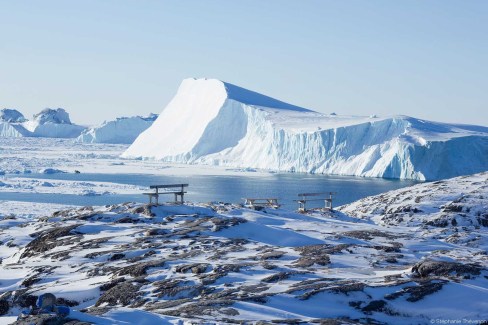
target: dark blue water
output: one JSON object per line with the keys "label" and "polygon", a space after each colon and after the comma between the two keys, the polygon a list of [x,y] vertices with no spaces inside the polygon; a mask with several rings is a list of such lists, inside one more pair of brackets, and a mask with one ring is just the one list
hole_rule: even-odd
{"label": "dark blue water", "polygon": [[[248,197],[261,198],[271,197],[278,198],[280,203],[286,208],[295,208],[296,204],[293,200],[298,199],[297,194],[302,193],[327,192],[337,192],[334,198],[334,207],[355,201],[364,197],[416,184],[417,182],[409,180],[393,180],[377,178],[369,178],[283,173],[272,174],[261,177],[255,176],[176,176],[137,174],[84,174],[63,174],[41,175],[37,174],[15,175],[16,177],[85,181],[99,181],[146,186],[158,184],[189,183],[189,188],[185,200],[197,202],[210,202],[215,201],[237,203],[242,203],[242,198]],[[141,194],[129,195],[84,196],[65,194],[0,193],[0,200],[10,200],[78,205],[100,205],[121,203],[129,201],[146,202],[148,198]],[[167,195],[167,200],[172,200],[173,195]],[[317,206],[323,203],[317,201]],[[164,195],[160,201],[165,200]]]}

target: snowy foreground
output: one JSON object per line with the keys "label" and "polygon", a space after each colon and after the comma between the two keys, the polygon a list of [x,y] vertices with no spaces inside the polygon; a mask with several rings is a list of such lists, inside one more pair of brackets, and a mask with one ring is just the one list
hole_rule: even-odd
{"label": "snowy foreground", "polygon": [[52,291],[65,304],[72,306],[74,319],[101,324],[154,324],[214,321],[224,323],[247,321],[299,322],[341,324],[372,323],[405,324],[426,324],[456,321],[473,324],[488,319],[488,235],[488,172],[438,182],[422,184],[367,198],[329,212],[316,211],[304,214],[279,209],[251,210],[231,204],[204,204],[166,205],[155,207],[132,203],[99,207],[71,208],[38,218],[10,215],[0,208],[0,293],[0,313],[8,320],[33,303],[37,295]]}
{"label": "snowy foreground", "polygon": [[260,94],[214,79],[185,79],[175,96],[152,125],[138,137],[125,153],[123,157],[139,157],[170,162],[205,164],[242,168],[256,168],[280,171],[287,171],[424,180],[433,180],[481,172],[488,169],[488,127],[450,124],[426,121],[406,116],[382,117],[371,116],[365,117],[322,114],[282,102]]}

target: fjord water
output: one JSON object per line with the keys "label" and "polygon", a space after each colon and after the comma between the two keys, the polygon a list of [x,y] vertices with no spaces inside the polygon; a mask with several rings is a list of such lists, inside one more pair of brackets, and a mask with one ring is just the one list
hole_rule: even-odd
{"label": "fjord water", "polygon": [[[93,173],[77,174],[27,174],[20,177],[81,181],[96,181],[138,185],[144,187],[157,184],[189,183],[188,192],[184,200],[195,202],[213,202],[242,203],[244,198],[278,198],[284,208],[295,209],[297,196],[300,193],[338,192],[334,197],[334,206],[346,204],[365,197],[416,184],[419,181],[405,180],[397,180],[378,178],[367,178],[343,176],[331,176],[312,174],[276,173],[263,176],[254,175],[246,176],[237,175],[233,176],[223,175],[218,176],[200,175],[176,176],[140,174],[97,174]],[[129,201],[142,202],[147,202],[147,197],[143,196],[141,190],[141,194],[121,195],[82,196],[69,194],[0,193],[0,200],[11,200],[78,205],[101,205],[121,203]],[[173,195],[162,195],[159,202],[169,201],[173,200]],[[322,206],[323,202],[318,201],[309,206]]]}

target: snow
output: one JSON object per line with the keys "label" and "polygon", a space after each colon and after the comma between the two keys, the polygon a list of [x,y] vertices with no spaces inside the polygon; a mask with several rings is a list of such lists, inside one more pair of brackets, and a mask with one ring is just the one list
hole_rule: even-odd
{"label": "snow", "polygon": [[98,195],[121,194],[139,194],[148,188],[133,185],[104,182],[67,181],[64,181],[52,179],[30,178],[23,178],[9,177],[0,181],[0,188],[2,192],[27,193],[39,193],[60,194],[67,193],[77,195]]}
{"label": "snow", "polygon": [[[298,319],[310,323],[329,318],[336,319],[345,318],[364,323],[369,322],[427,324],[434,319],[486,319],[488,295],[487,227],[480,220],[488,215],[488,172],[431,183],[425,183],[367,198],[339,208],[335,211],[313,211],[303,214],[288,210],[267,208],[263,211],[257,211],[230,204],[224,205],[194,203],[166,204],[156,207],[133,203],[92,207],[65,207],[58,205],[13,202],[17,207],[9,206],[12,202],[0,202],[0,257],[2,261],[0,289],[3,293],[27,288],[30,295],[51,292],[58,297],[78,301],[71,315],[78,320],[104,324],[203,322],[256,322],[260,320],[282,323],[286,320]],[[141,284],[139,305],[108,306],[94,316],[79,310],[92,309],[102,293],[100,286],[120,277],[123,268],[141,263],[163,261],[162,265],[151,267],[141,276],[122,275],[128,282]],[[482,268],[479,275],[415,277],[411,271],[414,264],[426,259],[475,264]],[[8,177],[1,181],[8,186],[18,184],[21,190],[71,192],[107,184]],[[76,227],[69,235],[52,239],[57,243],[52,247],[35,250],[25,247],[44,232],[66,226]],[[304,256],[299,249],[321,244],[331,263],[300,266],[296,263]],[[411,288],[433,283],[443,283],[442,287],[416,301],[407,301],[408,294],[390,297]],[[202,273],[178,271],[179,267],[200,263],[209,264]],[[369,312],[360,309],[373,301],[384,301],[388,309]],[[161,294],[161,283],[176,281],[175,294]],[[224,266],[240,266],[208,282],[203,282]],[[429,223],[447,217],[459,220],[455,226]],[[12,318],[20,311],[12,307],[6,316]],[[36,278],[41,280],[22,286],[23,280]],[[171,307],[156,307],[160,303],[174,303]],[[360,286],[350,291],[341,291],[351,285]],[[282,279],[269,280],[279,274],[285,275]],[[124,255],[119,259],[112,259],[115,253]],[[51,212],[65,210],[47,217]],[[47,181],[54,186],[44,186]],[[25,212],[38,211],[32,215]]]}
{"label": "snow", "polygon": [[175,176],[208,175],[222,175],[262,177],[275,175],[267,171],[259,171],[251,169],[235,169],[217,166],[176,164],[159,161],[121,158],[120,155],[129,147],[124,144],[107,144],[75,142],[71,139],[20,137],[0,137],[0,174],[20,174],[41,173],[50,168],[74,174],[76,169],[82,173],[127,174],[151,174]]}
{"label": "snow", "polygon": [[[56,211],[72,208],[74,207],[63,204],[41,203],[34,202],[12,201],[6,201],[0,200],[0,219],[2,219],[6,216],[15,215],[22,220],[27,219],[31,219],[45,216],[50,215]],[[17,223],[16,221],[10,220],[0,220],[0,228],[4,227],[10,224]],[[3,187],[1,191],[4,191]]]}
{"label": "snow", "polygon": [[421,120],[406,116],[383,117],[326,115],[297,107],[215,79],[186,79],[182,83],[175,96],[152,125],[138,137],[122,156],[127,157],[161,160],[168,162],[215,165],[239,168],[253,168],[286,171],[425,180],[437,179],[475,173],[488,170],[488,127],[439,123]]}
{"label": "snow", "polygon": [[86,130],[77,138],[77,141],[87,143],[103,143],[126,144],[131,144],[137,137],[141,133],[151,126],[156,119],[158,115],[152,114],[147,117],[136,116],[134,117],[124,117],[111,121],[106,121],[100,125]]}

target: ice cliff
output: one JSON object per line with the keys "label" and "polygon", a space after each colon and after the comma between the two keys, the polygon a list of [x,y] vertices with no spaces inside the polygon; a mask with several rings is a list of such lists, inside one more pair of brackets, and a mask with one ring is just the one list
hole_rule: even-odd
{"label": "ice cliff", "polygon": [[469,174],[488,170],[488,128],[480,126],[446,124],[421,120],[406,116],[385,117],[381,118],[375,116],[365,117],[330,115],[315,112],[285,103],[215,79],[185,79],[174,97],[150,128],[143,132],[125,152],[122,157],[138,157],[183,163],[193,163],[239,167],[251,167],[271,170],[425,180],[437,179]]}
{"label": "ice cliff", "polygon": [[153,122],[157,119],[158,115],[156,114],[151,114],[146,117],[137,116],[133,117],[124,117],[111,121],[106,121],[100,125],[86,130],[77,138],[77,141],[88,143],[103,143],[126,144],[131,144],[136,139],[138,135],[152,125]]}
{"label": "ice cliff", "polygon": [[0,136],[7,137],[41,137],[64,138],[73,138],[78,137],[85,127],[71,123],[68,113],[64,109],[60,108],[56,109],[57,110],[46,108],[39,113],[34,115],[33,120],[26,120],[22,114],[15,110],[2,110],[0,121]]}

